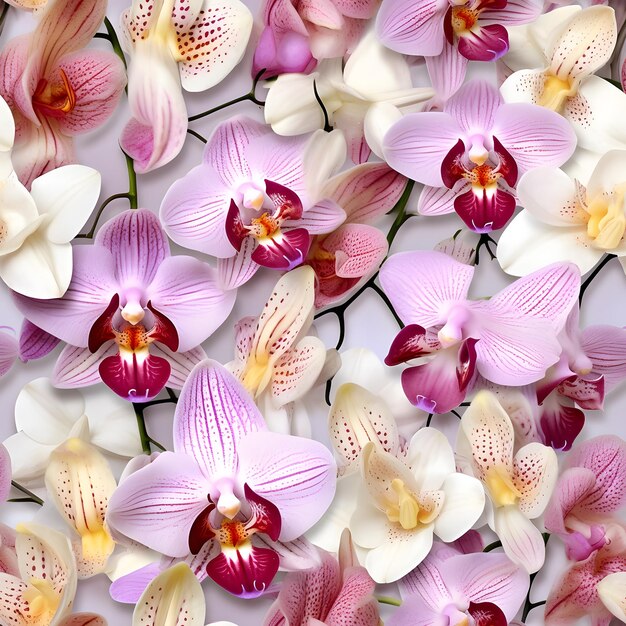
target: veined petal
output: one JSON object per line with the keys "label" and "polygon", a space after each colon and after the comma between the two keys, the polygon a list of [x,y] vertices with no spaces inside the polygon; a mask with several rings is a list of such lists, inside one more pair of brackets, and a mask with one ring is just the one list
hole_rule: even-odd
{"label": "veined petal", "polygon": [[545,544],[541,533],[535,525],[514,505],[508,505],[495,510],[494,514],[495,520],[494,529],[501,541],[506,555],[515,563],[521,566],[529,573],[533,573],[541,569],[545,560]]}
{"label": "veined petal", "polygon": [[178,563],[158,575],[146,588],[136,605],[133,615],[132,626],[204,626],[206,611],[204,593],[196,577],[186,563]]}
{"label": "veined petal", "polygon": [[260,240],[250,259],[261,266],[277,270],[289,271],[303,262],[308,252],[311,242],[311,236],[305,228],[297,228],[293,230],[280,232],[269,238]]}
{"label": "veined petal", "polygon": [[489,25],[482,25],[467,31],[459,36],[457,45],[459,53],[469,60],[492,62],[502,57],[508,50],[509,46],[507,29],[501,24],[491,24]]}
{"label": "veined petal", "polygon": [[515,455],[513,462],[514,469],[513,482],[520,494],[518,504],[520,511],[531,520],[542,514],[551,497],[558,475],[558,462],[556,454],[553,449],[536,442],[534,442],[522,447]]}
{"label": "veined petal", "polygon": [[0,503],[6,502],[11,489],[11,480],[12,476],[11,465],[11,458],[5,446],[0,443]]}
{"label": "veined petal", "polygon": [[101,616],[94,613],[75,613],[64,618],[59,624],[59,626],[107,626],[107,621]]}
{"label": "veined petal", "polygon": [[446,102],[444,110],[456,120],[469,138],[474,135],[488,133],[492,128],[497,111],[503,103],[502,97],[496,88],[486,81],[474,80],[462,87]]}
{"label": "veined petal", "polygon": [[78,438],[70,438],[52,453],[45,477],[47,490],[52,497],[58,511],[81,538],[81,561],[89,568],[88,573],[83,570],[83,575],[91,576],[103,571],[115,545],[105,525],[105,516],[109,500],[116,487],[116,482],[106,459],[90,444]]}
{"label": "veined petal", "polygon": [[99,371],[99,365],[103,359],[119,352],[116,343],[108,342],[100,347],[97,352],[93,353],[87,348],[83,348],[70,345],[64,347],[58,358],[53,371],[52,380],[55,386],[64,389],[85,387],[101,382],[101,377]]}
{"label": "veined petal", "polygon": [[15,338],[8,333],[2,332],[0,335],[0,377],[5,375],[11,368],[17,359],[19,354],[19,345]]}
{"label": "veined petal", "polygon": [[20,331],[19,344],[19,356],[20,360],[27,362],[31,360],[37,360],[46,356],[57,346],[60,340],[37,326],[25,318]]}

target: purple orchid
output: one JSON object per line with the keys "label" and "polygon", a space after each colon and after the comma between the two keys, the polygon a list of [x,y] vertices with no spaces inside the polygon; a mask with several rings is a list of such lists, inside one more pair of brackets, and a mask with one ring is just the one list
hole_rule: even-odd
{"label": "purple orchid", "polygon": [[526,103],[505,104],[496,88],[482,81],[474,81],[467,84],[448,100],[442,112],[424,112],[407,115],[392,125],[384,137],[382,148],[383,158],[397,171],[425,185],[418,204],[419,213],[425,215],[442,215],[456,211],[470,229],[482,233],[502,228],[512,216],[516,205],[515,186],[521,174],[538,167],[562,165],[572,154],[576,145],[576,137],[568,122],[559,115],[542,107]]}
{"label": "purple orchid", "polygon": [[607,325],[592,326],[580,331],[579,326],[579,308],[575,305],[560,336],[563,351],[558,362],[548,370],[543,380],[536,384],[537,400],[540,405],[539,425],[544,443],[558,449],[569,450],[584,425],[585,416],[582,410],[602,410],[605,394],[626,379],[626,329]]}
{"label": "purple orchid", "polygon": [[377,34],[384,45],[400,53],[427,57],[440,55],[446,42],[455,46],[459,54],[468,60],[493,61],[504,55],[509,49],[508,33],[505,27],[524,24],[534,21],[542,12],[543,0],[383,0],[376,22]]}
{"label": "purple orchid", "polygon": [[408,399],[417,406],[429,412],[444,413],[458,406],[463,400],[477,373],[487,380],[500,385],[522,386],[541,379],[549,367],[558,361],[562,348],[557,338],[577,297],[580,281],[578,269],[572,264],[554,264],[518,280],[488,300],[470,301],[467,296],[475,267],[458,262],[442,252],[415,251],[393,255],[382,267],[380,273],[381,284],[399,316],[406,325],[393,342],[386,360],[387,365],[395,365],[426,356],[434,357],[428,363],[407,368],[402,375],[402,384]]}
{"label": "purple orchid", "polygon": [[235,292],[223,290],[219,285],[215,270],[207,264],[188,256],[170,257],[169,244],[156,216],[147,209],[126,211],[103,225],[91,246],[74,246],[74,276],[63,298],[42,301],[15,294],[17,306],[33,324],[68,344],[57,361],[54,383],[61,387],[79,387],[102,381],[121,396],[132,401],[148,399],[157,395],[167,383],[180,387],[185,373],[202,358],[203,351],[197,347],[226,319],[234,304]]}
{"label": "purple orchid", "polygon": [[218,126],[206,147],[202,163],[172,185],[162,202],[160,214],[165,230],[175,242],[188,248],[218,257],[221,271],[232,278],[229,286],[234,288],[249,279],[260,266],[287,271],[302,263],[308,253],[312,235],[331,232],[345,220],[346,214],[334,201],[317,197],[326,176],[344,163],[346,147],[341,134],[320,132],[308,137],[278,137],[267,126],[244,117],[235,117]]}
{"label": "purple orchid", "polygon": [[[334,496],[336,468],[332,455],[323,445],[312,440],[269,432],[259,411],[241,384],[220,364],[207,360],[196,366],[183,387],[174,418],[174,452],[164,452],[148,465],[132,474],[120,484],[109,503],[107,522],[113,530],[169,556],[185,557],[191,552],[197,555],[209,541],[214,554],[206,566],[209,577],[235,595],[255,597],[263,593],[274,577],[279,565],[279,553],[267,547],[267,541],[291,541],[304,533],[322,516]],[[257,534],[268,538],[261,548],[256,540]]]}
{"label": "purple orchid", "polygon": [[433,624],[473,624],[477,626],[507,626],[523,603],[529,583],[529,575],[501,553],[461,553],[450,545],[436,543],[428,557],[414,570],[402,579],[399,584],[403,602],[387,622],[388,626],[429,626]]}
{"label": "purple orchid", "polygon": [[556,486],[552,499],[545,512],[545,526],[549,531],[558,535],[565,543],[567,555],[570,560],[582,561],[609,542],[611,533],[610,528],[617,523],[611,516],[626,504],[626,442],[616,436],[608,435],[594,438],[579,445],[566,458],[566,466]]}

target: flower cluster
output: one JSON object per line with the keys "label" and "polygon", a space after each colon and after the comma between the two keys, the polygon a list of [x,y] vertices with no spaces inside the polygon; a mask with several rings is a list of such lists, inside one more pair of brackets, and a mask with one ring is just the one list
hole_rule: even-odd
{"label": "flower cluster", "polygon": [[[626,269],[626,3],[618,0],[261,0],[132,0],[0,0],[0,377],[8,420],[0,448],[0,626],[199,626],[221,617],[256,626],[522,626],[536,619],[549,626],[626,622],[626,439],[615,390],[626,378],[626,321],[621,319],[621,271],[601,275],[613,298],[592,315],[586,290],[608,264]],[[84,580],[97,577],[108,586],[106,597],[88,597]],[[213,96],[243,81],[248,91],[224,103]],[[113,146],[86,157],[85,147],[112,136]],[[127,184],[108,172],[115,159],[126,170]]]}

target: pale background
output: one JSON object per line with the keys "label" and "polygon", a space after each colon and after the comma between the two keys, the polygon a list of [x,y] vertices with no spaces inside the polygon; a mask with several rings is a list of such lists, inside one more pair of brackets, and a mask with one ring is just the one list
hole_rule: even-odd
{"label": "pale background", "polygon": [[[118,147],[118,138],[128,116],[125,98],[111,120],[102,128],[86,136],[79,137],[76,144],[80,162],[98,169],[102,174],[102,198],[127,190],[127,178],[124,158]],[[353,347],[367,347],[383,358],[398,327],[378,295],[369,290],[347,311],[344,350]],[[618,263],[612,261],[587,291],[581,314],[582,325],[605,323],[626,326],[626,302],[625,279]],[[262,269],[249,284],[241,288],[233,311],[220,330],[204,344],[208,355],[224,363],[233,358],[234,323],[243,316],[258,315],[278,275]],[[174,181],[200,162],[203,144],[189,135],[182,152],[172,163],[152,173],[138,177],[139,205],[157,211],[164,193]],[[207,603],[207,621],[230,620],[241,626],[259,626],[272,599],[240,600],[222,591],[208,580],[205,584]],[[30,380],[51,374],[58,349],[43,360],[26,364],[18,363],[8,375],[0,381],[0,441],[15,432],[13,409],[18,392]],[[441,218],[415,217],[405,224],[396,239],[392,250],[431,249],[439,241],[452,235],[461,225],[460,220],[453,215]],[[110,626],[125,626],[131,624],[132,606],[113,603],[108,594],[108,579],[102,575],[80,583],[74,609],[99,612],[109,620]],[[251,84],[250,71],[253,45],[238,68],[224,83],[203,94],[187,94],[189,115],[200,112],[247,92]],[[626,387],[612,393],[607,400],[605,412],[590,412],[582,438],[612,432],[626,438]],[[491,295],[510,281],[484,251],[473,287],[473,296]],[[544,599],[554,576],[564,568],[565,562],[557,539],[549,543],[548,564],[538,577],[533,589],[533,601]],[[244,114],[262,120],[262,109],[250,102],[244,102],[193,123],[191,127],[206,137],[217,123],[235,114]],[[171,423],[173,404],[149,408],[147,421],[150,434],[171,449]],[[1,46],[15,35],[33,29],[34,20],[28,13],[10,9],[0,41]],[[9,326],[19,330],[23,318],[13,305],[7,290],[0,285],[0,326]],[[322,390],[316,390],[309,403],[314,431],[324,440],[326,412]],[[0,506],[0,520],[10,524],[32,517],[38,506],[6,503]],[[322,317],[316,324],[317,331],[329,348],[336,343],[338,328],[334,315]],[[108,14],[116,29],[121,11],[130,4],[129,0],[110,0]],[[108,206],[100,223],[127,208],[126,200],[118,200]],[[453,438],[456,418],[436,417],[433,425],[442,426]],[[258,36],[260,0],[244,0],[258,19],[252,41]],[[541,608],[530,613],[528,624],[543,624]],[[94,40],[93,46],[106,48],[110,45],[103,40]],[[487,74],[492,68],[472,68],[473,73]],[[415,209],[418,196],[414,193],[408,208]],[[259,88],[258,97],[264,100],[264,90]],[[383,606],[383,616],[393,609]],[[396,593],[391,585],[384,593]],[[382,228],[386,230],[390,224],[389,220]]]}

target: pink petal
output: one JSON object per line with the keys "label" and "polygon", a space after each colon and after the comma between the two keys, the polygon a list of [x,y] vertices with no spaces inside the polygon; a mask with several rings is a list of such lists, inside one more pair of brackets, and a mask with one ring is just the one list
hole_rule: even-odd
{"label": "pink petal", "polygon": [[5,375],[12,367],[18,357],[19,351],[19,346],[17,341],[14,336],[6,332],[0,332],[0,377]]}
{"label": "pink petal", "polygon": [[333,3],[344,16],[359,19],[365,20],[373,17],[378,7],[376,0],[333,0]]}
{"label": "pink petal", "polygon": [[482,25],[475,29],[468,31],[469,35],[464,33],[459,37],[457,45],[459,53],[469,60],[490,62],[495,61],[504,55],[509,50],[509,43],[507,30],[501,24],[493,24],[491,25]]}
{"label": "pink petal", "polygon": [[376,22],[376,31],[379,38],[384,45],[399,53],[422,56],[434,56],[441,53],[444,41],[444,18],[448,3],[441,0],[426,0],[418,5],[412,0],[384,0],[379,10]]}
{"label": "pink petal", "polygon": [[160,574],[162,570],[160,563],[152,563],[118,578],[112,582],[109,588],[109,592],[112,599],[121,603],[136,604],[150,582]]}
{"label": "pink petal", "polygon": [[582,332],[582,349],[585,354],[593,362],[593,372],[604,376],[607,391],[612,388],[626,378],[626,329],[605,325],[587,327]]}
{"label": "pink petal", "polygon": [[107,621],[100,615],[93,613],[75,613],[66,617],[59,622],[59,626],[107,626]]}
{"label": "pink petal", "polygon": [[489,232],[503,228],[513,215],[516,205],[516,200],[514,196],[500,188],[493,191],[482,188],[472,189],[456,197],[454,203],[454,209],[468,227],[475,232],[482,233]]}
{"label": "pink petal", "polygon": [[226,258],[217,258],[217,268],[220,279],[220,283],[224,289],[235,289],[249,281],[254,275],[260,266],[252,260],[252,254],[256,247],[256,241],[251,237],[246,237],[242,243],[241,250],[233,256]]}
{"label": "pink petal", "polygon": [[558,392],[565,397],[575,401],[580,408],[587,410],[601,410],[603,406],[604,396],[604,376],[590,376],[583,377],[575,377],[566,380],[561,383],[558,388]]}
{"label": "pink petal", "polygon": [[264,240],[259,240],[258,244],[251,256],[251,260],[262,266],[277,270],[289,271],[303,262],[308,252],[311,242],[311,238],[307,230],[303,228],[298,228],[280,233]]}
{"label": "pink petal", "polygon": [[445,322],[444,306],[452,303],[465,301],[474,272],[473,267],[457,262],[444,253],[435,252],[418,251],[396,254],[389,258],[380,270],[380,280],[383,288],[401,319],[407,324],[414,323],[426,328]]}
{"label": "pink petal", "polygon": [[150,345],[150,350],[153,355],[163,357],[169,362],[171,370],[170,377],[167,383],[168,386],[181,389],[194,367],[199,363],[205,360],[208,357],[202,347],[197,347],[191,350],[183,352],[178,351],[174,352],[170,350],[163,344],[155,343]]}
{"label": "pink petal", "polygon": [[528,23],[534,21],[542,12],[542,4],[541,0],[507,0],[506,4],[503,8],[491,9],[487,5],[481,13],[481,19],[488,20],[493,20],[499,23],[509,25],[519,25]]}
{"label": "pink petal", "polygon": [[290,541],[300,536],[320,519],[332,501],[335,491],[336,464],[329,450],[318,442],[303,438],[269,432],[259,432],[250,434],[239,441],[239,469],[241,478],[258,494],[278,507],[282,520],[281,541]]}
{"label": "pink petal", "polygon": [[343,585],[335,602],[326,617],[325,624],[329,626],[343,626],[347,623],[357,626],[376,626],[380,623],[380,619],[377,600],[373,595],[376,585],[363,567],[352,567],[345,571]]}
{"label": "pink petal", "polygon": [[0,445],[0,503],[4,503],[8,497],[11,489],[11,480],[12,476],[11,459],[7,450],[1,443]]}
{"label": "pink petal", "polygon": [[[308,73],[313,70],[317,62],[311,53],[308,35],[303,35],[294,31],[282,32],[277,26],[267,25],[261,33],[254,56],[252,67],[252,75],[256,77],[261,70],[266,69],[262,77],[268,79],[284,73]],[[291,7],[293,12],[297,14],[290,0],[275,2],[274,5],[287,5]],[[272,5],[270,1],[265,5]]]}
{"label": "pink petal", "polygon": [[504,102],[496,87],[486,81],[478,80],[473,80],[457,91],[445,105],[444,111],[453,117],[467,134],[469,138],[476,134],[487,134],[493,126],[495,116],[499,108]]}
{"label": "pink petal", "polygon": [[153,462],[128,476],[118,487],[110,499],[107,511],[107,523],[116,531],[146,546],[166,555],[178,557],[188,556],[189,550],[188,538],[192,524],[207,505],[210,486],[193,459],[179,453],[163,452]]}
{"label": "pink petal", "polygon": [[543,442],[557,450],[568,451],[582,430],[585,422],[585,416],[583,412],[574,406],[572,402],[560,401],[558,395],[548,397],[542,406],[539,421]]}
{"label": "pink petal", "polygon": [[[256,406],[241,384],[222,366],[215,361],[207,360],[195,367],[187,380],[179,397],[174,419],[174,448],[176,452],[184,453],[196,460],[205,476],[217,478],[223,476],[233,477],[237,470],[241,453],[239,449],[247,434],[266,429],[264,420]],[[250,487],[265,498],[264,493],[259,491],[251,481]]]}
{"label": "pink petal", "polygon": [[423,327],[415,324],[411,324],[402,328],[394,339],[385,360],[386,365],[391,366],[406,362],[415,358],[439,351],[442,347],[435,333],[426,331]]}
{"label": "pink petal", "polygon": [[431,83],[436,93],[435,97],[431,103],[431,107],[441,109],[453,94],[454,95],[461,86],[465,78],[468,63],[467,59],[458,53],[457,49],[446,40],[441,55],[429,56],[425,59]]}
{"label": "pink petal", "polygon": [[292,221],[295,222],[301,218],[303,213],[303,207],[300,199],[297,194],[290,189],[273,181],[265,179],[265,193],[274,205],[275,211],[277,218],[286,222]]}
{"label": "pink petal", "polygon": [[455,212],[455,200],[458,195],[458,190],[449,189],[446,187],[433,187],[425,185],[420,195],[418,201],[418,212],[420,215],[435,216],[448,214]]}
{"label": "pink petal", "polygon": [[297,227],[306,229],[312,235],[328,233],[333,231],[341,225],[346,219],[346,214],[342,207],[334,201],[330,199],[325,199],[316,203],[313,207],[309,208],[305,211],[300,219],[286,220],[284,224],[285,228],[292,228]]}
{"label": "pink petal", "polygon": [[20,333],[19,346],[19,356],[22,361],[27,362],[31,360],[37,360],[46,356],[57,346],[60,340],[52,335],[41,329],[28,320],[24,319]]}
{"label": "pink petal", "polygon": [[54,386],[61,388],[79,388],[92,385],[101,382],[99,367],[101,361],[108,356],[112,356],[118,353],[118,348],[115,343],[111,342],[102,346],[96,353],[92,353],[89,349],[68,345],[61,351],[54,368],[52,379]]}

